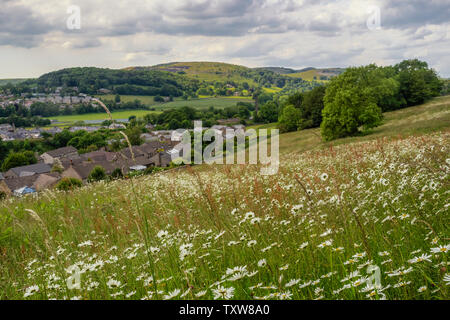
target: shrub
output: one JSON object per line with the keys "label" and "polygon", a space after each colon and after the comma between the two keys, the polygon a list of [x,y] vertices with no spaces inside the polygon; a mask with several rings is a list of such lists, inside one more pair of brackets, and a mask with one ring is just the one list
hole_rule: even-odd
{"label": "shrub", "polygon": [[64,178],[56,185],[57,189],[64,191],[69,191],[82,186],[82,181],[78,179],[72,178]]}
{"label": "shrub", "polygon": [[123,178],[123,174],[121,169],[120,168],[116,168],[111,174],[111,177],[114,179],[118,179]]}
{"label": "shrub", "polygon": [[91,172],[88,177],[88,181],[91,182],[99,181],[104,180],[107,176],[104,168],[100,166],[96,166]]}

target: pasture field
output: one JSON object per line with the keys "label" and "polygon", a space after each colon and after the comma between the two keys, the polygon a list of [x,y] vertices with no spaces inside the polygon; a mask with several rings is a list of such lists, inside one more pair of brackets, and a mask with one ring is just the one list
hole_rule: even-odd
{"label": "pasture field", "polygon": [[155,108],[158,110],[162,110],[170,108],[175,108],[187,106],[200,109],[206,109],[212,106],[215,108],[224,108],[234,106],[239,102],[253,102],[252,98],[242,97],[219,97],[215,98],[194,99],[190,100],[181,100],[165,103],[160,105]]}
{"label": "pasture field", "polygon": [[262,176],[259,165],[200,165],[127,180],[94,183],[70,192],[47,190],[37,195],[20,198],[7,198],[0,203],[0,299],[332,299],[449,299],[450,274],[448,270],[450,243],[449,217],[450,132],[448,96],[420,106],[385,114],[385,124],[367,135],[324,144],[315,139],[317,131],[309,130],[281,135],[280,169],[275,175]]}
{"label": "pasture field", "polygon": [[[149,106],[152,106],[158,104],[158,103],[154,101],[154,96],[145,96],[125,95],[120,95],[121,101],[122,102],[133,102],[136,100],[140,100],[142,104]],[[115,99],[115,95],[110,94],[112,95],[96,95],[95,97],[100,98],[98,99],[110,100],[114,101]]]}
{"label": "pasture field", "polygon": [[[58,120],[59,122],[70,123],[79,121],[94,120],[108,120],[108,115],[105,113],[88,113],[90,114],[70,115],[65,115],[52,117],[48,117],[48,119],[53,120]],[[138,110],[134,110],[116,111],[111,113],[114,120],[115,119],[128,119],[130,116],[134,115],[138,117],[142,117],[147,114],[152,113],[160,113],[156,111],[144,110],[140,109]]]}
{"label": "pasture field", "polygon": [[[131,116],[134,115],[138,117],[142,117],[147,114],[152,113],[160,113],[165,110],[187,106],[200,109],[206,109],[212,106],[216,108],[223,108],[236,105],[236,103],[240,101],[245,102],[253,102],[252,98],[234,97],[222,97],[218,98],[207,98],[188,100],[177,100],[172,102],[156,104],[151,107],[156,110],[144,110],[140,109],[136,110],[114,111],[111,113],[114,119],[127,119]],[[88,113],[90,114],[70,115],[65,115],[50,117],[48,119],[66,123],[71,123],[79,121],[96,120],[106,120],[108,116],[104,113]],[[120,96],[123,98],[132,100],[140,96]],[[153,97],[144,97],[148,99]]]}

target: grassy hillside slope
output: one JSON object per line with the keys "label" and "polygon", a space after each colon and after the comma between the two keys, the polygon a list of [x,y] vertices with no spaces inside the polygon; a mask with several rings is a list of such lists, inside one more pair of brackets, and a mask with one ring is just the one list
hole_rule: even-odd
{"label": "grassy hillside slope", "polygon": [[[449,243],[449,218],[448,203],[450,163],[450,138],[448,97],[434,100],[425,105],[386,114],[385,124],[369,135],[334,142],[332,148],[319,142],[313,130],[280,136],[282,152],[279,173],[262,177],[259,166],[202,166],[112,183],[100,182],[69,193],[51,190],[34,197],[4,200],[0,205],[0,299],[7,299],[272,299],[449,299],[449,274],[447,270]],[[67,288],[66,281],[76,269],[81,271],[80,287]],[[370,278],[379,271],[380,279]]]}

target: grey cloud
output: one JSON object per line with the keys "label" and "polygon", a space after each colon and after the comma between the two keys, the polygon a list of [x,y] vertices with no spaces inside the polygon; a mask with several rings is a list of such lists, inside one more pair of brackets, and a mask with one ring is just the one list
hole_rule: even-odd
{"label": "grey cloud", "polygon": [[2,3],[2,6],[0,10],[0,45],[9,45],[28,48],[36,46],[40,39],[39,35],[44,35],[52,29],[52,26],[43,19],[36,16],[31,9],[13,3],[13,1],[7,1]]}
{"label": "grey cloud", "polygon": [[450,1],[446,0],[436,0],[432,1],[416,0],[398,0],[396,1],[385,1],[382,8],[381,15],[382,23],[383,27],[400,28],[415,28],[430,24],[442,24],[449,23],[450,11]]}

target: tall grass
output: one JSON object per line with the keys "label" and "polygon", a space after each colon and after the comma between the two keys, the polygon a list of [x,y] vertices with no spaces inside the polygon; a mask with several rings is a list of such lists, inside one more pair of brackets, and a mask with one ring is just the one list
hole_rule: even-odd
{"label": "tall grass", "polygon": [[[5,299],[358,299],[448,299],[449,204],[450,132],[443,132],[406,138],[385,138],[285,156],[280,162],[280,171],[275,176],[261,176],[259,166],[204,166],[109,183],[100,182],[69,193],[51,190],[21,199],[5,199],[0,206],[0,298]],[[69,289],[66,282],[76,266],[81,270],[81,286]],[[377,286],[367,281],[372,274],[368,266],[377,266],[382,273]]]}

